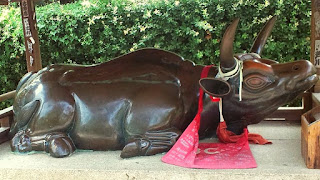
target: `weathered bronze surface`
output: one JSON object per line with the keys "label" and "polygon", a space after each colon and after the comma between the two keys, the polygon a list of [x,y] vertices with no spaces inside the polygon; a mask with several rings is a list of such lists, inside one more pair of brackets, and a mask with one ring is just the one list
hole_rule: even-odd
{"label": "weathered bronze surface", "polygon": [[[220,62],[222,72],[227,73],[236,70],[233,76],[226,80],[216,77],[218,71],[217,67],[211,68],[208,78],[200,80],[200,76],[203,66],[194,64],[173,53],[157,49],[142,49],[120,57],[102,64],[90,66],[62,65],[51,65],[36,73],[30,73],[24,76],[17,87],[17,93],[14,105],[14,121],[10,133],[13,138],[11,144],[13,151],[25,152],[36,150],[49,152],[52,157],[64,157],[73,153],[75,149],[110,150],[122,150],[121,157],[127,157],[151,155],[169,150],[183,131],[193,119],[197,111],[199,87],[199,79],[202,88],[207,92],[204,102],[201,125],[199,133],[201,137],[212,136],[219,122],[219,113],[217,103],[210,100],[208,93],[223,98],[223,113],[229,130],[239,134],[245,126],[260,122],[266,116],[304,91],[312,87],[317,80],[314,66],[308,61],[302,60],[289,63],[279,64],[271,60],[259,58],[267,38],[275,22],[273,17],[260,33],[252,48],[251,53],[234,55],[232,50],[235,32],[239,20],[235,20],[227,29],[222,40]],[[239,87],[241,74],[243,76],[242,101],[239,101]],[[241,73],[241,68],[235,69],[239,64],[243,63],[243,69]]]}

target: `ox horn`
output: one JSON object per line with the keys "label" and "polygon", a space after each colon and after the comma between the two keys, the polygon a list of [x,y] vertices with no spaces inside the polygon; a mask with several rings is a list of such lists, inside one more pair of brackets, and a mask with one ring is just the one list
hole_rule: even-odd
{"label": "ox horn", "polygon": [[255,40],[250,52],[259,54],[260,56],[263,50],[267,40],[270,35],[275,23],[277,19],[277,17],[275,16],[270,19],[260,32],[256,39]]}
{"label": "ox horn", "polygon": [[226,30],[223,36],[220,47],[220,66],[222,69],[223,70],[227,71],[233,69],[236,64],[233,53],[233,45],[236,29],[239,22],[239,17],[232,22]]}

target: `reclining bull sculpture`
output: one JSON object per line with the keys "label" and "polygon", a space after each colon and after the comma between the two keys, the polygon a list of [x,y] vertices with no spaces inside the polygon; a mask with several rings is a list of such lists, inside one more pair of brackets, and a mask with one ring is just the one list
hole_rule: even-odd
{"label": "reclining bull sculpture", "polygon": [[[11,128],[10,134],[13,138],[11,142],[12,151],[27,152],[35,150],[49,152],[52,157],[64,157],[72,154],[76,149],[105,150],[122,150],[121,157],[125,158],[129,157],[151,155],[169,150],[183,131],[193,119],[197,111],[199,84],[207,93],[204,102],[204,106],[199,134],[203,137],[212,136],[219,122],[219,113],[217,103],[210,100],[209,94],[223,98],[223,114],[229,130],[237,134],[242,133],[243,128],[248,125],[258,123],[280,106],[295,98],[299,94],[312,87],[317,80],[314,66],[308,61],[303,60],[283,64],[279,64],[272,60],[263,59],[259,56],[272,29],[276,18],[272,18],[265,26],[258,36],[251,50],[252,53],[233,55],[233,43],[238,20],[234,21],[227,29],[221,42],[220,51],[220,69],[223,73],[234,72],[228,80],[216,78],[219,68],[215,67],[210,70],[209,77],[199,80],[203,66],[184,60],[179,56],[170,52],[156,49],[142,49],[125,55],[108,62],[91,66],[65,65],[51,65],[36,73],[28,73],[21,80],[17,88],[17,93],[14,104],[14,121]],[[241,93],[239,94],[240,77],[243,77]],[[240,94],[243,100],[239,101]]]}

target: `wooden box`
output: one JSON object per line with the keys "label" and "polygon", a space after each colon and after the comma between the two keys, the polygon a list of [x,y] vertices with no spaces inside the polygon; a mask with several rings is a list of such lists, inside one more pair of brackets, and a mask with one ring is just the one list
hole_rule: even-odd
{"label": "wooden box", "polygon": [[301,152],[307,167],[311,169],[320,169],[320,106],[317,106],[301,116],[301,122],[302,126],[301,133]]}

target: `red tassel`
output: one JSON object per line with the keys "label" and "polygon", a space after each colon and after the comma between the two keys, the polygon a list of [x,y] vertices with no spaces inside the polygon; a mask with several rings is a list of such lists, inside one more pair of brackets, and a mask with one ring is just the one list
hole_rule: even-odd
{"label": "red tassel", "polygon": [[234,133],[228,130],[227,131],[227,126],[225,122],[224,120],[222,123],[221,121],[217,129],[217,133],[218,139],[221,141],[219,142],[228,143],[236,143],[240,138],[244,136],[244,133],[243,133],[239,135],[234,134]]}
{"label": "red tassel", "polygon": [[[217,129],[217,135],[220,142],[227,143],[234,143],[239,142],[237,141],[245,135],[244,133],[237,135],[227,129],[227,126],[224,120],[222,123],[221,121]],[[248,136],[248,141],[251,143],[262,145],[268,144],[272,144],[272,142],[265,139],[260,135],[259,134],[249,133]]]}
{"label": "red tassel", "polygon": [[259,134],[249,133],[248,135],[248,139],[250,143],[259,144],[259,145],[272,144],[272,142],[265,139],[260,135]]}

